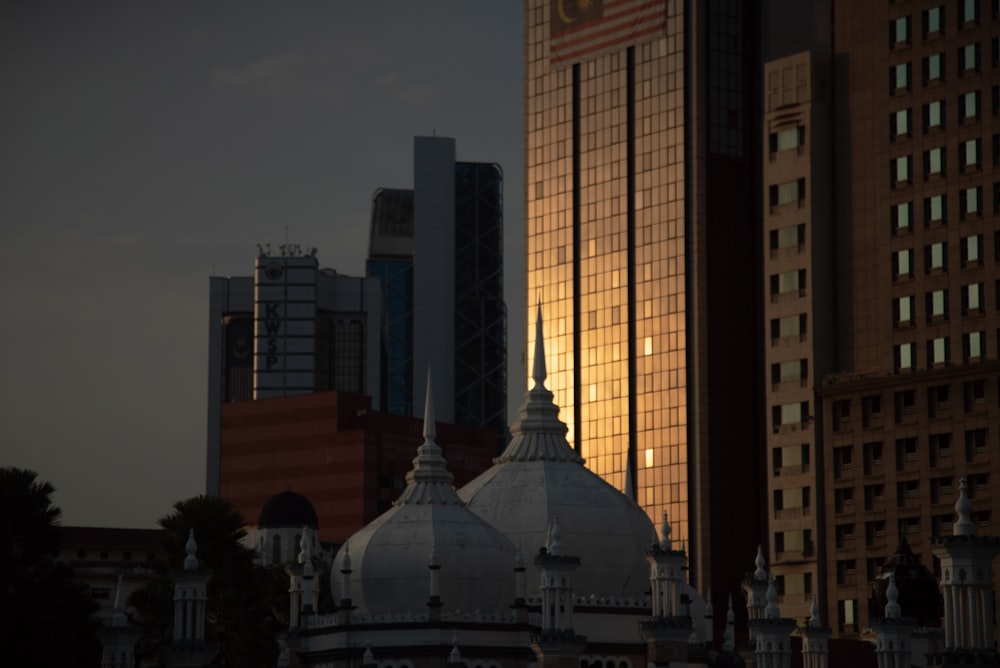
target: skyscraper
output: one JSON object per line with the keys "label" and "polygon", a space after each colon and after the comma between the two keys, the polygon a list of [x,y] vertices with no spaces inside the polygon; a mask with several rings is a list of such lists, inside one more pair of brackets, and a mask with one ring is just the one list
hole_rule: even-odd
{"label": "skyscraper", "polygon": [[747,556],[727,553],[728,544],[757,544],[763,533],[761,476],[763,452],[760,394],[761,334],[759,163],[759,12],[757,3],[731,0],[687,2],[527,0],[525,12],[526,95],[527,301],[531,310],[540,301],[548,328],[549,383],[569,427],[568,437],[593,470],[636,498],[656,522],[667,511],[676,538],[690,548],[693,585],[714,592],[716,609],[724,609],[725,594],[741,579]]}
{"label": "skyscraper", "polygon": [[502,172],[497,164],[455,161],[455,139],[417,136],[414,141],[414,189],[378,189],[373,197],[371,230],[367,274],[381,278],[385,291],[388,326],[387,373],[387,411],[414,416],[423,404],[427,367],[433,368],[438,398],[438,415],[443,420],[466,426],[489,426],[496,430],[502,447],[506,431],[506,314],[503,299],[503,259]]}
{"label": "skyscraper", "polygon": [[950,533],[960,476],[968,476],[973,519],[984,531],[1000,513],[1000,496],[991,490],[1000,470],[997,448],[1000,419],[997,354],[1000,301],[1000,238],[997,234],[1000,89],[1000,25],[996,4],[980,0],[891,2],[833,1],[830,49],[790,56],[765,65],[765,136],[770,146],[764,165],[765,256],[767,358],[769,535],[773,572],[784,585],[784,610],[805,611],[813,594],[825,605],[823,616],[840,636],[857,636],[879,612],[871,591],[882,567],[904,541],[927,569],[940,568],[927,546],[930,536]]}

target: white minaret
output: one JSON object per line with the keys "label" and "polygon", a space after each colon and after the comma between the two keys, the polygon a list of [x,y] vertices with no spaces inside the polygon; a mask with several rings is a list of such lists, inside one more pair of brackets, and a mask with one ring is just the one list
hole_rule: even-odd
{"label": "white minaret", "polygon": [[971,519],[972,504],[967,494],[967,479],[963,476],[960,481],[960,494],[955,506],[958,519],[953,526],[953,535],[932,538],[932,552],[940,560],[942,593],[944,600],[945,650],[959,650],[992,652],[994,648],[993,631],[994,605],[991,569],[994,557],[1000,552],[1000,537],[975,535],[975,524]]}
{"label": "white minaret", "polygon": [[658,542],[654,542],[645,554],[649,569],[651,597],[651,619],[640,623],[640,633],[647,644],[647,666],[686,666],[689,642],[694,630],[693,621],[686,607],[682,608],[682,591],[685,583],[684,572],[687,560],[683,549],[675,550],[671,538],[672,529],[664,512]]}
{"label": "white minaret", "polygon": [[110,626],[99,629],[98,636],[102,646],[102,668],[134,668],[135,664],[134,653],[135,644],[142,634],[141,630],[136,627],[129,625],[125,609],[125,596],[123,590],[123,579],[120,573],[117,580],[113,615]]}
{"label": "white minaret", "polygon": [[586,637],[575,634],[573,630],[574,589],[572,574],[581,564],[580,557],[563,554],[558,517],[554,516],[549,524],[548,539],[544,550],[535,557],[534,563],[540,574],[541,584],[541,605],[542,621],[540,633],[532,635],[530,646],[536,657],[540,668],[578,668],[580,655],[586,643]]}
{"label": "white minaret", "polygon": [[912,637],[916,627],[915,620],[902,617],[894,575],[890,575],[889,583],[886,590],[887,603],[885,607],[884,617],[871,620],[870,625],[875,634],[875,649],[879,668],[910,668],[912,656]]}
{"label": "white minaret", "polygon": [[[766,569],[766,563],[762,546],[759,544],[755,562],[755,570],[744,579],[742,586],[745,595],[749,622],[762,619],[765,617],[766,594],[770,580],[770,576]],[[754,632],[752,624],[749,633],[752,642]]]}
{"label": "white minaret", "polygon": [[803,658],[803,668],[827,668],[829,664],[829,639],[832,634],[832,629],[823,626],[819,614],[819,607],[815,595],[812,600],[811,616],[807,624],[798,630],[803,640],[802,650]]}
{"label": "white minaret", "polygon": [[173,640],[164,654],[168,668],[195,668],[209,665],[215,654],[215,647],[205,641],[205,630],[207,595],[207,584],[211,576],[209,572],[200,568],[197,556],[197,546],[192,528],[186,544],[187,555],[184,561],[183,570],[174,573],[174,611]]}
{"label": "white minaret", "polygon": [[772,578],[768,583],[765,597],[767,601],[762,618],[749,620],[749,625],[754,643],[754,650],[757,668],[790,668],[791,662],[791,647],[790,636],[795,627],[794,620],[781,617],[779,608],[777,604],[778,595]]}

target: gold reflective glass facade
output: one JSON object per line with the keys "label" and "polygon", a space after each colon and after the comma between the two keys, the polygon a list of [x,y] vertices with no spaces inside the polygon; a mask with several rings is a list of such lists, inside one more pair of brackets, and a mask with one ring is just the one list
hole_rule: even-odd
{"label": "gold reflective glass facade", "polygon": [[[669,515],[675,541],[689,539],[687,372],[685,229],[685,39],[682,3],[667,3],[666,29],[657,36],[574,62],[553,65],[550,56],[551,14],[548,0],[528,0],[526,7],[526,93],[527,289],[532,321],[536,302],[541,300],[550,387],[569,427],[569,437],[591,469],[622,490],[632,481],[637,499],[657,524],[665,510]],[[534,325],[528,328],[528,349],[533,351]]]}

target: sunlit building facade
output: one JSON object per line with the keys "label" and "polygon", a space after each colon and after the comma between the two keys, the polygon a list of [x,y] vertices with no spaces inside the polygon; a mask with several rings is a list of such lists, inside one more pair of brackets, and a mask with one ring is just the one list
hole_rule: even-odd
{"label": "sunlit building facade", "polygon": [[[724,553],[726,544],[760,541],[763,531],[761,473],[763,450],[758,385],[761,349],[758,241],[760,237],[758,115],[758,8],[755,2],[572,2],[528,0],[525,13],[526,95],[527,302],[533,311],[539,301],[547,328],[549,383],[569,430],[568,438],[593,471],[635,498],[656,522],[667,512],[675,538],[691,548],[691,584],[707,590],[712,582],[741,577],[744,565]],[[746,511],[738,525],[720,501],[740,497]],[[716,607],[726,605],[720,583]]]}

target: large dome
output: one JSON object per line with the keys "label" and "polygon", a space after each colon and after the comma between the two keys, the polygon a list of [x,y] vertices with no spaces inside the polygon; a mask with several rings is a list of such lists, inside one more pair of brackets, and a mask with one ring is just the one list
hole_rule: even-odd
{"label": "large dome", "polygon": [[318,529],[318,519],[315,509],[310,501],[305,496],[289,490],[272,496],[264,505],[258,518],[258,527],[263,528],[294,527],[299,528],[307,526],[313,529]]}
{"label": "large dome", "polygon": [[336,557],[331,578],[331,587],[335,600],[342,598],[341,581],[346,559],[350,569],[350,597],[359,614],[426,610],[430,594],[430,564],[438,565],[437,576],[441,604],[445,610],[492,611],[507,608],[514,600],[513,574],[515,547],[505,536],[466,508],[452,488],[452,479],[440,448],[434,441],[434,423],[428,386],[428,406],[425,418],[425,443],[418,449],[413,468],[407,476],[407,486],[392,508],[349,538]]}
{"label": "large dome", "polygon": [[558,418],[558,409],[544,383],[546,372],[539,314],[533,375],[535,383],[522,406],[520,426],[514,428],[512,441],[492,467],[460,490],[458,494],[471,510],[504,533],[530,555],[545,545],[549,523],[558,516],[564,554],[581,557],[581,565],[574,575],[575,594],[579,596],[629,596],[640,599],[649,589],[649,577],[644,555],[655,537],[653,526],[645,512],[633,501],[586,468],[583,461],[571,448],[565,438],[567,428]]}

